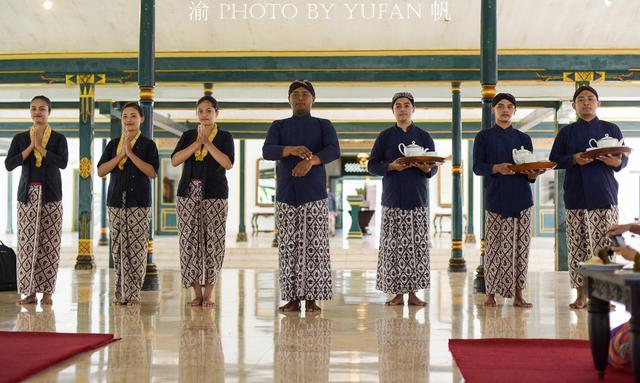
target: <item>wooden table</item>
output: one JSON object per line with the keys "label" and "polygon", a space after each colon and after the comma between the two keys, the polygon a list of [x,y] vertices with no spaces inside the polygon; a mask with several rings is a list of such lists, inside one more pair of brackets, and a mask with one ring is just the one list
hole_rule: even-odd
{"label": "wooden table", "polygon": [[[451,221],[452,217],[452,213],[435,213],[433,219],[433,234],[435,235],[436,234],[451,233],[451,230],[444,231],[442,227],[442,221],[445,217]],[[466,214],[463,214],[464,225],[463,232],[465,231],[464,228],[466,228],[467,216]]]}
{"label": "wooden table", "polygon": [[640,383],[640,273],[625,270],[616,272],[596,270],[588,265],[582,265],[579,269],[585,280],[588,297],[588,330],[594,364],[599,376],[603,378],[608,364],[608,353],[610,337],[610,324],[609,320],[610,306],[610,301],[624,303],[627,311],[631,312],[632,360],[635,382]]}
{"label": "wooden table", "polygon": [[273,230],[259,230],[258,219],[260,217],[273,217],[275,213],[271,212],[257,212],[253,214],[251,219],[252,235],[256,235],[260,232],[273,232]]}

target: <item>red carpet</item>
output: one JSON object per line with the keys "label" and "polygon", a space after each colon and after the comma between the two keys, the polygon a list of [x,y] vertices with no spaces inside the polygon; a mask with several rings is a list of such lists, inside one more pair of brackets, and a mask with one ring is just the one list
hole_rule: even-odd
{"label": "red carpet", "polygon": [[0,331],[0,382],[18,382],[57,363],[65,360],[80,353],[98,348],[115,341],[113,334],[83,334],[61,333],[31,332],[10,332]]}
{"label": "red carpet", "polygon": [[468,383],[480,383],[515,382],[519,383],[540,382],[546,383],[593,382],[633,382],[633,375],[608,367],[603,381],[598,380],[596,371],[593,365],[589,342],[580,340],[528,339],[499,339],[449,339],[449,348],[463,376]]}

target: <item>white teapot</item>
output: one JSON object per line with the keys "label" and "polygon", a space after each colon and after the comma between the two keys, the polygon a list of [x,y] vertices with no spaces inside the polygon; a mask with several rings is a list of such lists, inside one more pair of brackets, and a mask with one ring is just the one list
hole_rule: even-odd
{"label": "white teapot", "polygon": [[597,141],[593,138],[589,140],[589,146],[594,149],[597,148],[605,148],[612,147],[623,146],[623,140],[617,140],[616,138],[612,137],[611,137],[607,134],[604,135],[606,136]]}
{"label": "white teapot", "polygon": [[535,154],[521,146],[522,147],[518,150],[519,149],[513,149],[512,153],[514,162],[519,165],[520,164],[535,162],[536,158]]}
{"label": "white teapot", "polygon": [[426,149],[416,144],[414,140],[410,145],[405,145],[403,142],[398,145],[399,152],[406,157],[430,156],[436,156],[436,151],[429,151],[428,147]]}

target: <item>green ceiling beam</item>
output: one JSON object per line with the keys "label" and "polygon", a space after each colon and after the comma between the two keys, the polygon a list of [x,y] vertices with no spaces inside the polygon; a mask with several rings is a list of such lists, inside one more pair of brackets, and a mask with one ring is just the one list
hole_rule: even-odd
{"label": "green ceiling beam", "polygon": [[[430,56],[326,56],[304,57],[156,57],[156,81],[161,82],[177,81],[194,82],[287,82],[294,78],[306,78],[317,81],[480,81],[480,55],[434,55]],[[502,55],[498,57],[499,77],[503,80],[532,80],[561,81],[563,72],[588,71],[607,71],[606,79],[616,81],[638,79],[640,55],[588,55]],[[106,74],[108,82],[120,83],[137,81],[137,58],[72,58],[0,60],[0,83],[64,83],[64,74],[77,73],[95,73]]]}

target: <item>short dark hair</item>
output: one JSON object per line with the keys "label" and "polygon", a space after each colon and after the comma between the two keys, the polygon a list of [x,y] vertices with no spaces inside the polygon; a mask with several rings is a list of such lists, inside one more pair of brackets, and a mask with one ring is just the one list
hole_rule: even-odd
{"label": "short dark hair", "polygon": [[138,102],[126,102],[121,108],[121,115],[122,115],[125,109],[128,108],[135,108],[139,113],[141,117],[144,117],[145,116],[143,111],[141,107]]}
{"label": "short dark hair", "polygon": [[213,97],[209,95],[206,95],[197,100],[196,107],[196,108],[203,102],[207,101],[212,104],[212,105],[217,112],[219,109],[218,101]]}
{"label": "short dark hair", "polygon": [[36,96],[31,99],[31,103],[36,100],[41,100],[47,103],[49,113],[50,111],[51,113],[52,105],[51,100],[47,97],[43,95],[40,95]]}
{"label": "short dark hair", "polygon": [[593,87],[586,85],[585,86],[581,86],[574,91],[573,99],[572,99],[574,103],[579,95],[581,93],[584,91],[588,91],[595,95],[596,99],[599,100],[599,97],[597,92]]}

